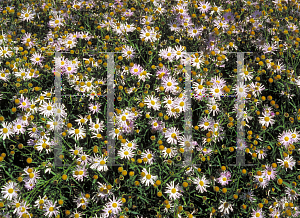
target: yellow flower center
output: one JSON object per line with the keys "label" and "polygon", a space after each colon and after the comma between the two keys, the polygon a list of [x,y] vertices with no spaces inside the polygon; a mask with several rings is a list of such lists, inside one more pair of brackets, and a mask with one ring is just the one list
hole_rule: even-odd
{"label": "yellow flower center", "polygon": [[7,128],[3,128],[3,132],[5,135],[8,131],[8,129]]}
{"label": "yellow flower center", "polygon": [[51,110],[53,108],[51,106],[47,106],[47,110]]}
{"label": "yellow flower center", "polygon": [[11,187],[9,190],[8,188],[8,193],[12,194],[14,191]]}
{"label": "yellow flower center", "polygon": [[173,187],[171,191],[173,194],[176,193],[176,189],[174,188]]}
{"label": "yellow flower center", "polygon": [[167,86],[172,86],[172,84],[173,83],[169,82],[168,81]]}
{"label": "yellow flower center", "polygon": [[152,100],[151,103],[153,105],[155,105],[155,101]]}
{"label": "yellow flower center", "polygon": [[101,160],[100,163],[102,165],[104,165],[106,162],[103,160]]}
{"label": "yellow flower center", "polygon": [[20,129],[21,127],[21,125],[17,125],[17,129]]}
{"label": "yellow flower center", "polygon": [[204,182],[202,181],[199,182],[200,186],[204,186]]}
{"label": "yellow flower center", "polygon": [[79,132],[79,129],[75,129],[75,134],[79,134],[80,130]]}
{"label": "yellow flower center", "polygon": [[147,179],[151,179],[151,175],[149,173],[146,177]]}
{"label": "yellow flower center", "polygon": [[167,154],[171,153],[171,149],[169,148],[167,148],[166,151],[166,153],[169,153]]}
{"label": "yellow flower center", "polygon": [[112,207],[116,208],[118,206],[117,203],[113,203],[112,206]]}
{"label": "yellow flower center", "polygon": [[130,152],[126,151],[125,150],[124,155],[128,155],[129,153]]}
{"label": "yellow flower center", "polygon": [[267,123],[270,119],[269,117],[265,117],[264,119]]}

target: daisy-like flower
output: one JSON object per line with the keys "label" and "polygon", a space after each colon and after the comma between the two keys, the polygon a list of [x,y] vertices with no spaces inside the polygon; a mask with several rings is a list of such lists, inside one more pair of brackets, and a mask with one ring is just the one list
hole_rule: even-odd
{"label": "daisy-like flower", "polygon": [[39,112],[40,110],[41,114],[46,116],[47,117],[53,116],[54,112],[53,108],[54,110],[53,104],[50,100],[49,102],[45,102],[44,104],[39,107]]}
{"label": "daisy-like flower", "polygon": [[88,174],[86,169],[85,166],[83,166],[77,165],[76,170],[73,171],[73,177],[78,181],[83,181],[84,178],[88,178]]}
{"label": "daisy-like flower", "polygon": [[205,95],[206,89],[203,85],[204,80],[202,79],[200,82],[200,84],[196,82],[193,82],[193,84],[194,98],[196,98],[197,100],[201,100],[203,99]]}
{"label": "daisy-like flower", "polygon": [[[200,57],[192,56],[191,57],[191,63],[192,67],[196,67],[196,69],[200,69],[204,62],[203,59],[202,54]],[[199,33],[200,35],[200,32]]]}
{"label": "daisy-like flower", "polygon": [[36,42],[36,39],[32,37],[31,38],[31,33],[25,33],[21,40],[23,42],[21,43],[25,45],[29,48],[30,48],[34,46]]}
{"label": "daisy-like flower", "polygon": [[268,54],[267,53],[275,54],[275,51],[279,50],[278,49],[277,45],[275,44],[271,45],[270,43],[266,43],[262,48],[263,52],[264,50],[264,53]]}
{"label": "daisy-like flower", "polygon": [[2,68],[0,71],[0,79],[4,81],[8,81],[9,75],[6,73],[5,72]]}
{"label": "daisy-like flower", "polygon": [[168,185],[167,183],[167,188],[165,189],[168,189],[164,192],[167,194],[169,194],[169,198],[170,200],[174,199],[174,200],[178,199],[182,196],[183,190],[184,189],[180,188],[178,184],[175,187],[174,182],[173,180],[172,183],[171,181]]}
{"label": "daisy-like flower", "polygon": [[42,66],[42,62],[44,58],[41,54],[37,53],[34,53],[31,58],[30,60],[32,61],[33,65],[38,65]]}
{"label": "daisy-like flower", "polygon": [[80,38],[83,39],[87,40],[87,41],[91,39],[92,38],[94,37],[90,36],[88,32],[80,32]]}
{"label": "daisy-like flower", "polygon": [[210,15],[214,15],[212,14],[217,13],[220,17],[220,14],[224,11],[222,7],[223,6],[219,6],[219,7],[215,5],[215,4],[214,2],[214,6],[212,6],[211,10]]}
{"label": "daisy-like flower", "polygon": [[139,75],[142,71],[143,73],[143,68],[138,64],[134,64],[133,67],[130,68],[130,73],[133,75]]}
{"label": "daisy-like flower", "polygon": [[51,19],[49,22],[49,26],[52,28],[64,26],[65,25],[64,23],[64,19],[59,15],[57,15],[52,18]]}
{"label": "daisy-like flower", "polygon": [[164,101],[162,102],[166,105],[164,107],[168,109],[170,109],[174,108],[174,104],[175,102],[173,97],[169,95],[167,95],[164,97]]}
{"label": "daisy-like flower", "polygon": [[133,150],[131,148],[127,147],[123,147],[118,151],[118,155],[122,158],[120,159],[126,159],[130,160],[134,155]]}
{"label": "daisy-like flower", "polygon": [[47,155],[50,152],[52,152],[53,146],[52,147],[53,143],[50,142],[50,138],[47,137],[46,139],[44,138],[40,138],[38,142],[36,143],[35,148],[40,152],[42,152],[45,148]]}
{"label": "daisy-like flower", "polygon": [[221,99],[221,95],[222,97],[224,93],[222,90],[222,87],[219,85],[213,85],[210,89],[210,95],[211,95],[215,98],[219,100]]}
{"label": "daisy-like flower", "polygon": [[151,109],[151,108],[155,110],[159,110],[161,106],[161,102],[160,102],[159,98],[152,95],[150,96],[146,96],[145,98],[145,102],[147,106],[147,107]]}
{"label": "daisy-like flower", "polygon": [[299,142],[300,138],[300,134],[297,130],[296,132],[296,127],[294,130],[290,130],[290,131],[292,135],[293,143],[295,143]]}
{"label": "daisy-like flower", "polygon": [[[164,212],[167,213],[169,212],[172,213],[174,212],[174,203],[172,201],[166,200],[165,200],[163,204],[165,205]],[[179,215],[178,217],[180,218]]]}
{"label": "daisy-like flower", "polygon": [[121,207],[123,204],[121,200],[121,199],[116,200],[115,196],[113,194],[113,199],[109,199],[109,203],[108,201],[105,205],[105,209],[104,210],[106,213],[110,211],[113,215],[118,215],[121,211]]}
{"label": "daisy-like flower", "polygon": [[173,57],[177,60],[181,59],[182,57],[187,55],[186,51],[185,53],[186,47],[184,46],[178,45],[180,46],[175,46],[174,53],[175,57]]}
{"label": "daisy-like flower", "polygon": [[237,94],[239,99],[244,98],[247,96],[248,88],[246,85],[239,83],[241,84],[235,85],[237,86],[233,89],[235,90]]}
{"label": "daisy-like flower", "polygon": [[177,141],[181,139],[180,132],[176,127],[172,127],[168,129],[165,134],[165,138],[166,138],[168,143],[173,144],[177,144]]}
{"label": "daisy-like flower", "polygon": [[294,201],[296,201],[300,195],[297,193],[298,191],[298,189],[296,193],[296,191],[288,187],[286,187],[285,192],[285,193],[289,199],[289,200]]}
{"label": "daisy-like flower", "polygon": [[262,84],[257,82],[255,83],[252,82],[250,85],[250,90],[252,93],[254,97],[256,97],[261,94],[261,93],[265,88]]}
{"label": "daisy-like flower", "polygon": [[250,201],[252,203],[256,201],[255,196],[253,193],[253,190],[248,190],[242,194],[241,198],[244,200],[246,200],[246,199]]}
{"label": "daisy-like flower", "polygon": [[209,113],[210,115],[212,111],[213,112],[213,116],[215,116],[215,114],[218,114],[220,110],[219,108],[219,104],[216,102],[214,98],[210,98],[209,101],[210,102],[206,105],[208,105]]}
{"label": "daisy-like flower", "polygon": [[146,185],[147,186],[151,185],[149,184],[153,185],[157,179],[159,177],[151,175],[150,171],[150,167],[149,170],[149,172],[144,168],[142,171],[144,175],[142,175],[141,182],[141,183]]}
{"label": "daisy-like flower", "polygon": [[0,56],[6,58],[11,57],[13,53],[8,47],[0,47]]}
{"label": "daisy-like flower", "polygon": [[77,209],[71,214],[71,216],[69,217],[74,218],[82,218],[82,213],[78,212]]}
{"label": "daisy-like flower", "polygon": [[154,153],[148,149],[146,150],[143,152],[142,151],[141,158],[144,159],[144,158],[148,159],[144,162],[146,163],[151,165],[151,163],[152,165],[155,159],[154,157],[155,157]]}
{"label": "daisy-like flower", "polygon": [[209,2],[207,2],[203,1],[204,2],[200,1],[202,2],[199,2],[199,7],[198,8],[200,12],[204,14],[208,13],[208,12],[211,8],[211,6]]}
{"label": "daisy-like flower", "polygon": [[231,176],[231,173],[229,171],[226,171],[222,172],[219,178],[215,180],[217,181],[223,186],[228,185],[229,181],[231,181],[233,180],[230,180]]}
{"label": "daisy-like flower", "polygon": [[201,179],[199,176],[196,179],[195,177],[193,182],[196,186],[197,184],[196,189],[197,190],[202,193],[205,192],[207,192],[206,188],[209,187],[209,180],[205,178],[205,175],[203,175]]}
{"label": "daisy-like flower", "polygon": [[36,183],[39,178],[42,178],[39,175],[39,171],[35,170],[37,169],[31,169],[33,168],[26,167],[24,170],[26,177],[25,177],[24,181],[30,181],[28,182]]}
{"label": "daisy-like flower", "polygon": [[168,77],[163,77],[162,80],[162,85],[164,88],[166,93],[167,92],[173,92],[178,84],[178,83],[175,78],[174,78],[170,76]]}
{"label": "daisy-like flower", "polygon": [[169,61],[172,62],[175,57],[174,49],[171,47],[169,47],[165,49],[161,49],[159,53],[159,56],[164,59]]}
{"label": "daisy-like flower", "polygon": [[277,171],[272,167],[268,164],[266,164],[266,169],[265,167],[264,173],[265,177],[269,180],[274,180],[276,177]]}
{"label": "daisy-like flower", "polygon": [[26,21],[28,22],[34,19],[36,13],[31,10],[27,8],[26,10],[22,10],[21,13],[20,18],[22,21]]}
{"label": "daisy-like flower", "polygon": [[268,186],[269,182],[270,181],[266,178],[265,174],[261,174],[263,175],[258,176],[260,175],[253,176],[255,177],[255,181],[259,186],[260,187],[264,189]]}
{"label": "daisy-like flower", "polygon": [[14,133],[17,134],[24,134],[26,130],[25,127],[27,126],[23,123],[22,119],[18,119],[14,121],[14,126],[13,124],[14,129]]}
{"label": "daisy-like flower", "polygon": [[265,217],[263,212],[262,209],[263,208],[259,208],[256,210],[252,209],[253,213],[252,211],[252,217],[250,218],[264,218]]}
{"label": "daisy-like flower", "polygon": [[97,200],[104,199],[106,201],[108,197],[112,196],[113,194],[112,189],[108,189],[107,186],[107,184],[103,184],[99,182],[97,182],[98,186],[97,190],[99,191],[95,193],[97,194],[93,196],[93,199],[99,201]]}
{"label": "daisy-like flower", "polygon": [[77,209],[78,208],[84,205],[86,207],[88,205],[89,201],[89,199],[85,197],[85,194],[81,192],[77,199],[74,199],[74,201],[77,205]]}
{"label": "daisy-like flower", "polygon": [[77,43],[77,38],[72,36],[73,35],[69,35],[68,37],[61,41],[61,45],[62,44],[67,48],[71,49],[75,47]]}
{"label": "daisy-like flower", "polygon": [[83,128],[79,126],[77,129],[73,128],[73,127],[68,131],[69,135],[74,136],[75,136],[75,140],[77,140],[82,139],[86,137],[85,129],[83,129]]}
{"label": "daisy-like flower", "polygon": [[97,102],[94,104],[90,103],[89,105],[89,109],[92,114],[98,113],[100,109],[101,104]]}
{"label": "daisy-like flower", "polygon": [[91,169],[95,169],[101,172],[102,171],[106,171],[108,170],[107,163],[107,159],[108,157],[103,156],[99,156],[95,154],[94,153],[94,157],[90,159],[91,164],[90,167]]}
{"label": "daisy-like flower", "polygon": [[2,191],[1,191],[3,198],[10,200],[14,199],[12,198],[17,198],[18,196],[17,192],[20,191],[18,187],[17,188],[18,184],[12,181],[7,182],[2,188]]}
{"label": "daisy-like flower", "polygon": [[172,147],[168,148],[166,147],[161,151],[165,159],[166,158],[172,158],[177,155],[178,152],[176,148]]}
{"label": "daisy-like flower", "polygon": [[91,158],[90,159],[89,155],[85,154],[85,152],[82,152],[77,159],[77,162],[78,160],[81,164],[82,165],[87,165]]}
{"label": "daisy-like flower", "polygon": [[12,123],[8,124],[7,122],[3,122],[1,123],[2,127],[1,129],[0,127],[0,137],[4,137],[3,138],[4,141],[7,137],[9,139],[12,134],[13,136],[14,132],[12,128],[13,127]]}
{"label": "daisy-like flower", "polygon": [[87,124],[88,120],[87,115],[84,117],[81,115],[79,115],[79,119],[77,119],[75,120],[80,127],[81,125],[81,127],[85,124]]}
{"label": "daisy-like flower", "polygon": [[126,58],[127,59],[133,59],[135,56],[135,50],[132,46],[124,45],[122,51],[122,56]]}
{"label": "daisy-like flower", "polygon": [[230,213],[230,209],[232,212],[233,210],[231,203],[228,202],[224,200],[221,200],[221,203],[218,209],[221,210],[219,211],[227,215]]}
{"label": "daisy-like flower", "polygon": [[126,141],[123,145],[122,143],[122,147],[127,147],[133,150],[136,150],[138,145],[137,146],[136,142],[132,141],[127,141],[126,139]]}
{"label": "daisy-like flower", "polygon": [[261,149],[256,149],[256,151],[258,154],[258,159],[263,159],[268,155],[266,153],[267,149],[265,148],[259,148]]}
{"label": "daisy-like flower", "polygon": [[156,8],[155,13],[157,13],[161,15],[162,14],[166,11],[162,5],[163,4],[160,4],[156,5]]}
{"label": "daisy-like flower", "polygon": [[259,117],[259,123],[263,126],[264,126],[268,127],[269,125],[272,126],[275,122],[275,120],[273,118],[276,116],[265,112],[262,113],[263,116],[261,117]]}
{"label": "daisy-like flower", "polygon": [[224,30],[228,29],[229,25],[228,24],[225,20],[222,20],[222,18],[220,18],[213,21],[214,22],[214,26],[218,28],[219,29],[223,29]]}
{"label": "daisy-like flower", "polygon": [[293,143],[293,140],[292,135],[290,131],[283,131],[283,133],[279,134],[278,139],[278,140],[281,144],[281,145],[285,146],[286,149],[288,149],[288,146]]}
{"label": "daisy-like flower", "polygon": [[99,118],[97,118],[95,123],[90,120],[91,121],[89,125],[90,125],[90,129],[96,132],[96,133],[100,133],[103,132],[105,125],[104,126],[104,121],[100,121],[99,123]]}
{"label": "daisy-like flower", "polygon": [[36,183],[32,182],[34,181],[26,180],[28,181],[24,180],[25,183],[24,186],[27,190],[32,190],[35,186]]}
{"label": "daisy-like flower", "polygon": [[58,214],[59,214],[59,210],[58,209],[62,206],[56,206],[56,203],[51,201],[47,201],[44,206],[43,210],[45,211],[44,216],[50,217],[55,216]]}
{"label": "daisy-like flower", "polygon": [[293,157],[288,155],[288,156],[283,159],[284,160],[277,159],[279,164],[282,166],[284,166],[287,172],[288,167],[289,168],[292,170],[296,163],[296,162],[293,158]]}
{"label": "daisy-like flower", "polygon": [[141,40],[144,40],[146,42],[151,41],[149,42],[153,42],[157,40],[156,35],[155,29],[153,27],[149,29],[147,28],[145,28],[141,30],[140,35]]}

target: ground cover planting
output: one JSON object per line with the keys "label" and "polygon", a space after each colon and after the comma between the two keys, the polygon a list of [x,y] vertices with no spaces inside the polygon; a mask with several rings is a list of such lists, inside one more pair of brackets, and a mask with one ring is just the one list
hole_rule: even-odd
{"label": "ground cover planting", "polygon": [[142,0],[138,1],[118,0],[110,1],[28,0],[0,0],[0,210],[0,217],[69,217],[158,218],[227,217],[264,218],[299,217],[300,121],[299,29],[300,3],[296,0],[255,1],[237,0],[198,1]]}

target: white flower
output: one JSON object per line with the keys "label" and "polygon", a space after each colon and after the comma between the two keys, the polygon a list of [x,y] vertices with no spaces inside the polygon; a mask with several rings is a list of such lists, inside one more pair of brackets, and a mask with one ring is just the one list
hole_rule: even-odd
{"label": "white flower", "polygon": [[111,213],[115,215],[116,213],[116,215],[120,213],[118,212],[122,212],[121,211],[122,202],[121,199],[116,200],[114,195],[113,194],[113,199],[109,199],[109,202],[105,204],[105,209],[103,209],[106,213],[110,211],[111,211]]}
{"label": "white flower", "polygon": [[93,155],[96,156],[89,161],[91,161],[91,165],[90,167],[91,169],[95,169],[101,172],[102,171],[107,171],[108,169],[106,162],[107,164],[107,159],[108,157],[101,156],[103,157],[101,157],[95,154]]}
{"label": "white flower", "polygon": [[289,167],[291,170],[292,170],[296,163],[297,162],[293,159],[292,155],[291,158],[288,154],[288,156],[283,159],[284,160],[277,159],[281,166],[284,166],[286,168],[286,172]]}
{"label": "white flower", "polygon": [[62,206],[56,206],[56,203],[55,202],[47,201],[45,205],[44,206],[43,210],[45,211],[44,216],[51,217],[54,215],[55,217],[58,213],[59,215],[59,211],[58,209]]}
{"label": "white flower", "polygon": [[204,174],[201,179],[200,177],[194,178],[194,179],[193,183],[198,186],[196,186],[196,190],[200,190],[198,191],[202,193],[204,192],[207,192],[206,187],[210,187],[206,184],[209,184],[209,180],[206,179]]}
{"label": "white flower", "polygon": [[145,99],[145,102],[147,106],[147,107],[151,109],[151,108],[155,110],[159,110],[161,106],[161,104],[158,97],[154,97],[152,94],[150,97],[148,95]]}
{"label": "white flower", "polygon": [[133,157],[134,154],[132,149],[128,147],[123,147],[118,151],[118,155],[122,158],[120,159],[125,159],[125,158],[129,160]]}
{"label": "white flower", "polygon": [[265,112],[262,113],[263,117],[259,117],[259,123],[263,126],[264,126],[268,127],[269,125],[272,126],[275,122],[275,120],[273,118],[276,116]]}
{"label": "white flower", "polygon": [[73,126],[68,132],[71,136],[75,136],[75,140],[77,140],[85,138],[86,134],[85,131],[86,130],[81,127],[77,128],[79,129],[74,129]]}
{"label": "white flower", "polygon": [[178,153],[176,148],[172,147],[168,148],[165,147],[163,151],[162,149],[162,151],[164,158],[168,158],[166,157],[172,158],[178,154],[176,153]]}
{"label": "white flower", "polygon": [[165,138],[166,138],[168,143],[173,144],[177,144],[177,142],[180,138],[181,140],[180,132],[176,127],[172,127],[168,129],[165,134]]}
{"label": "white flower", "polygon": [[156,176],[151,175],[150,171],[150,167],[149,169],[149,172],[146,172],[148,171],[144,168],[142,172],[146,173],[145,174],[145,176],[142,176],[141,181],[141,183],[146,185],[147,186],[151,185],[149,184],[153,185],[155,181],[156,181],[158,177]]}
{"label": "white flower", "polygon": [[176,200],[177,199],[178,199],[183,195],[179,192],[183,192],[182,188],[180,188],[178,184],[175,187],[174,182],[173,180],[172,183],[171,181],[168,185],[167,183],[167,191],[166,189],[165,193],[169,194],[169,198],[172,199]]}
{"label": "white flower", "polygon": [[18,187],[17,186],[18,184],[12,181],[9,181],[7,184],[2,187],[2,191],[1,192],[3,196],[3,198],[10,200],[12,200],[14,198],[18,197],[18,196],[17,192],[20,191]]}
{"label": "white flower", "polygon": [[230,212],[229,210],[233,211],[233,209],[231,203],[224,201],[226,200],[221,200],[221,204],[218,209],[220,209],[220,213],[221,212],[225,214],[229,214]]}
{"label": "white flower", "polygon": [[8,49],[8,47],[0,47],[0,56],[3,57],[8,58],[6,57],[11,57],[13,53],[13,52]]}

